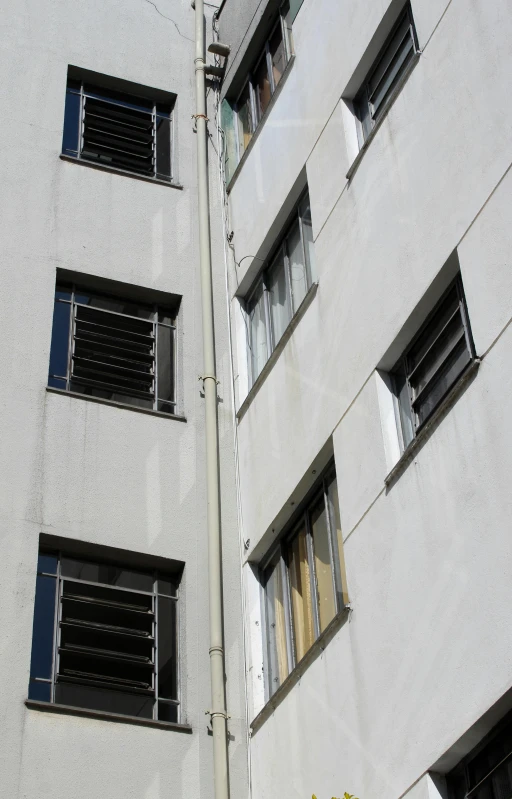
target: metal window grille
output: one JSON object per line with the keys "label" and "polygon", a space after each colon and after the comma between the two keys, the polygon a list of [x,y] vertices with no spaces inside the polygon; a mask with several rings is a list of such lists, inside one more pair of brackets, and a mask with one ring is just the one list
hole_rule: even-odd
{"label": "metal window grille", "polygon": [[296,207],[283,235],[274,249],[271,257],[250,292],[246,304],[246,311],[248,323],[248,345],[249,373],[253,383],[282,336],[288,324],[297,311],[314,280],[314,254],[309,197],[307,191]]}
{"label": "metal window grille", "polygon": [[[263,562],[260,572],[264,626],[266,687],[268,700],[304,656],[313,643],[335,617],[348,603],[344,565],[335,468],[329,466],[283,532],[277,545]],[[301,561],[297,570],[297,552]],[[297,585],[297,575],[301,585]],[[302,617],[300,607],[303,603]]]}
{"label": "metal window grille", "polygon": [[83,82],[69,79],[67,86],[63,141],[63,154],[121,170],[168,181],[172,179],[171,167],[172,111],[171,107],[138,97],[99,88]]}
{"label": "metal window grille", "polygon": [[57,285],[55,299],[49,374],[49,386],[168,413],[176,413],[176,338],[175,311],[154,306],[144,306],[119,298],[96,294],[82,290],[76,286]]}
{"label": "metal window grille", "polygon": [[446,776],[451,799],[508,799],[512,794],[512,714],[509,713],[452,771]]}
{"label": "metal window grille", "polygon": [[29,698],[58,704],[177,723],[180,716],[178,654],[178,574],[136,570],[116,564],[91,561],[63,553],[40,549],[38,561],[29,692]]}
{"label": "metal window grille", "polygon": [[280,10],[279,17],[274,25],[247,78],[235,104],[238,123],[235,128],[239,158],[242,156],[263,117],[271,99],[276,89],[285,67],[292,55],[291,32],[289,17],[289,4],[285,3]]}
{"label": "metal window grille", "polygon": [[393,91],[418,49],[416,33],[411,8],[408,4],[382,49],[360,91],[354,100],[354,107],[360,123],[361,143],[365,140],[389,103]]}
{"label": "metal window grille", "polygon": [[475,356],[474,348],[461,279],[459,275],[436,306],[393,372],[404,447],[408,445],[422,426],[428,419],[452,387],[462,375]]}

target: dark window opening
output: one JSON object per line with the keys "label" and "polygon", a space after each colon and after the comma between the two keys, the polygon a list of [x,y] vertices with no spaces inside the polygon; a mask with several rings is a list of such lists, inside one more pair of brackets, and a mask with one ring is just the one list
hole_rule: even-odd
{"label": "dark window opening", "polygon": [[512,714],[509,713],[482,742],[447,775],[450,799],[509,799],[512,795]]}
{"label": "dark window opening", "polygon": [[73,285],[58,284],[56,288],[49,370],[49,386],[172,414],[176,413],[175,342],[176,335],[175,310],[139,304],[113,296],[96,294]]}
{"label": "dark window opening", "polygon": [[172,107],[123,93],[102,89],[80,81],[68,80],[66,98],[62,152],[66,155],[98,164],[150,177],[168,181],[172,179],[171,163]]}
{"label": "dark window opening", "polygon": [[177,721],[179,716],[177,636],[178,575],[152,571],[144,571],[67,556],[63,553],[40,550],[38,561],[29,692],[30,699],[144,718]]}
{"label": "dark window opening", "polygon": [[367,78],[354,100],[354,108],[360,123],[362,144],[386,109],[393,91],[410,62],[418,51],[417,38],[411,8],[408,4],[391,33],[373,65]]}
{"label": "dark window opening", "polygon": [[397,401],[404,448],[408,445],[474,359],[475,353],[460,274],[443,296],[392,373]]}

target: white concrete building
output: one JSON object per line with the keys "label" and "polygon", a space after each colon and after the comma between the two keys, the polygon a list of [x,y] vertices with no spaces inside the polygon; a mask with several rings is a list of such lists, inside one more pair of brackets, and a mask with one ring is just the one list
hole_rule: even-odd
{"label": "white concrete building", "polygon": [[[340,797],[346,791],[362,799],[510,797],[512,790],[506,764],[475,792],[475,784],[512,750],[498,735],[483,753],[489,768],[468,761],[466,782],[446,790],[445,776],[509,710],[512,679],[510,489],[512,466],[507,408],[511,382],[512,250],[511,200],[512,118],[504,98],[511,68],[512,8],[507,0],[361,0],[301,0],[289,3],[226,0],[219,15],[221,40],[232,46],[223,89],[232,256],[229,265],[243,537],[247,544],[244,577],[248,598],[248,684],[252,797]],[[329,550],[320,509],[307,497],[324,469],[332,464],[336,472],[340,507],[331,506],[331,527],[339,509],[341,549],[334,529]],[[294,221],[302,215],[303,243],[311,250],[307,213],[296,203],[308,191],[314,243],[314,272],[304,261]],[[344,560],[343,578],[328,582],[337,551]],[[285,55],[274,27],[280,13],[288,50]],[[437,306],[459,272],[459,289]]]}
{"label": "white concrete building", "polygon": [[[510,799],[512,792],[512,679],[510,495],[512,452],[507,411],[512,378],[508,349],[512,311],[512,117],[507,101],[512,55],[512,10],[507,0],[211,0],[206,35],[231,46],[223,80],[209,83],[210,187],[221,482],[223,589],[231,799],[327,799],[347,792],[363,799]],[[0,796],[9,799],[156,799],[214,797],[208,659],[208,584],[201,325],[194,115],[194,15],[189,0],[129,0],[100,4],[27,0],[4,8],[2,32],[2,265],[1,510],[3,543]]]}

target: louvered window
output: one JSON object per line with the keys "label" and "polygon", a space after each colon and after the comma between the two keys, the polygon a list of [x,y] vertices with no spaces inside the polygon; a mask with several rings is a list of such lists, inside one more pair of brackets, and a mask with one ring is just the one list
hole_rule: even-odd
{"label": "louvered window", "polygon": [[172,414],[176,413],[175,381],[175,309],[156,306],[146,306],[116,297],[91,293],[72,285],[57,285],[55,299],[49,375],[49,386]]}
{"label": "louvered window", "polygon": [[475,354],[461,279],[459,275],[437,305],[393,371],[393,375],[398,406],[404,447],[408,445],[474,359]]}
{"label": "louvered window", "polygon": [[84,82],[69,79],[67,87],[63,143],[63,154],[121,170],[168,181],[172,179],[171,168],[171,107],[154,101],[96,87]]}
{"label": "louvered window", "polygon": [[179,722],[177,640],[178,572],[141,571],[115,564],[87,560],[57,552],[41,550],[39,554],[36,588],[29,699],[168,722]]}
{"label": "louvered window", "polygon": [[355,111],[360,122],[361,132],[361,141],[365,140],[385,110],[392,98],[393,92],[418,50],[417,40],[411,8],[408,4],[373,65],[368,77],[354,100]]}
{"label": "louvered window", "polygon": [[447,781],[450,799],[509,799],[512,795],[512,714],[509,713],[455,768],[447,776]]}

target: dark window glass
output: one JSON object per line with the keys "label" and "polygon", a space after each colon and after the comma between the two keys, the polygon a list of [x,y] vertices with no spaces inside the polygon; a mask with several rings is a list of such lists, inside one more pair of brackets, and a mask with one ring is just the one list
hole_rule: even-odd
{"label": "dark window glass", "polygon": [[112,91],[74,81],[68,81],[66,97],[63,139],[63,153],[103,165],[156,178],[171,180],[171,107],[120,92]]}
{"label": "dark window glass", "polygon": [[40,552],[38,559],[38,573],[56,574],[57,570],[58,554],[52,553]]}
{"label": "dark window glass", "polygon": [[[52,684],[56,703],[147,718],[177,719],[178,710],[164,708],[158,697],[178,701],[178,681],[176,611],[177,580],[173,575],[159,574],[157,587],[166,596],[157,596],[156,572],[143,572],[116,565],[63,556],[53,553],[41,552],[37,568],[52,570],[56,576],[38,575],[34,614],[33,641],[29,697],[42,701],[52,701]],[[60,634],[54,636],[56,623]]]}
{"label": "dark window glass", "polygon": [[510,714],[447,776],[447,781],[450,791],[450,799],[464,799],[469,796],[473,799],[509,799],[512,794],[512,714]]}
{"label": "dark window glass", "polygon": [[158,599],[158,623],[159,635],[158,658],[158,684],[159,696],[171,699],[177,699],[176,643],[176,606],[174,600],[161,596]]}
{"label": "dark window glass", "polygon": [[258,121],[262,117],[270,101],[272,92],[268,68],[267,54],[265,52],[261,58],[254,74],[254,82],[257,89],[257,113]]}
{"label": "dark window glass", "polygon": [[459,276],[440,301],[393,372],[395,384],[395,393],[399,407],[404,446],[408,445],[420,427],[429,417],[475,357],[461,280]]}
{"label": "dark window glass", "polygon": [[269,50],[272,67],[272,72],[274,87],[277,87],[286,65],[286,49],[283,39],[281,25],[278,23],[269,41]]}
{"label": "dark window glass", "polygon": [[178,709],[177,705],[163,702],[158,702],[158,719],[162,721],[176,723],[178,722]]}
{"label": "dark window glass", "polygon": [[[56,290],[50,357],[49,386],[141,407],[175,414],[174,357],[174,329],[156,325],[158,317],[168,320],[171,313],[149,306],[136,304],[131,300],[67,289],[59,284]],[[62,296],[71,298],[69,302],[62,300]],[[157,384],[160,393],[156,397]]]}
{"label": "dark window glass", "polygon": [[30,673],[32,677],[37,677],[51,679],[52,675],[55,613],[56,601],[56,578],[38,575],[36,583],[35,609],[34,613],[31,666]]}

